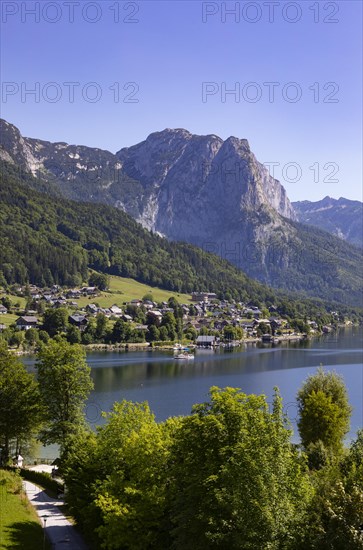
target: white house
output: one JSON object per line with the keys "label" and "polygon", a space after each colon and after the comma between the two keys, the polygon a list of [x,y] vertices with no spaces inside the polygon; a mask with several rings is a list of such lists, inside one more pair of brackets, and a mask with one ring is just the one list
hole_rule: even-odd
{"label": "white house", "polygon": [[38,320],[36,317],[32,316],[21,316],[23,317],[19,317],[16,321],[16,326],[18,330],[28,330],[31,328],[36,328],[38,324]]}

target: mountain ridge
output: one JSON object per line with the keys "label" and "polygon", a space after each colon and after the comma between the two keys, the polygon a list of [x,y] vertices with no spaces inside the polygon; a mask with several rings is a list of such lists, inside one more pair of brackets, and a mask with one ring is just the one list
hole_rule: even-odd
{"label": "mountain ridge", "polygon": [[166,237],[170,240],[188,242],[230,261],[251,277],[276,288],[305,293],[348,303],[357,298],[361,289],[361,256],[356,249],[343,241],[319,230],[314,231],[296,221],[296,215],[284,189],[257,160],[250,148],[247,140],[231,137],[224,141],[213,134],[206,136],[196,136],[183,129],[169,129],[151,134],[143,142],[120,150],[114,155],[108,151],[60,143],[54,144],[31,138],[21,138],[9,123],[1,122],[5,131],[1,139],[1,154],[30,173],[36,168],[38,184],[44,188],[49,182],[64,196],[73,200],[108,204],[123,210],[150,231]]}
{"label": "mountain ridge", "polygon": [[318,227],[351,243],[361,248],[363,247],[363,203],[356,200],[352,200],[341,197],[337,199],[327,196],[319,201],[303,201],[293,202],[292,204],[297,214],[299,221],[306,224]]}

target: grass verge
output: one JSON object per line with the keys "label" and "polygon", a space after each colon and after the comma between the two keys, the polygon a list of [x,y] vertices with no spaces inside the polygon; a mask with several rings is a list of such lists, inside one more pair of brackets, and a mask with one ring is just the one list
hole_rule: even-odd
{"label": "grass verge", "polygon": [[23,492],[20,476],[12,472],[0,470],[0,550],[40,550],[44,548],[50,550],[50,545],[46,539],[44,544],[44,533],[38,517],[36,513]]}

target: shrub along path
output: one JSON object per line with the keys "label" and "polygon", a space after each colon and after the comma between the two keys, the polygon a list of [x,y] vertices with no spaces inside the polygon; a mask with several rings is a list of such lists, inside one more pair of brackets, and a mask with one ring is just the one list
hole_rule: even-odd
{"label": "shrub along path", "polygon": [[34,507],[38,515],[41,519],[43,527],[45,527],[47,535],[52,545],[52,549],[57,550],[87,550],[87,547],[79,534],[74,527],[66,518],[58,507],[63,505],[63,501],[49,497],[46,492],[33,483],[28,481],[23,481],[23,485],[29,500]]}

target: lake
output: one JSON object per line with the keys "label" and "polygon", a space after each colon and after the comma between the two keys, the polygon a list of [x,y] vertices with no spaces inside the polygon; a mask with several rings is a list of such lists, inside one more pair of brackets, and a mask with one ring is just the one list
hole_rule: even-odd
{"label": "lake", "polygon": [[352,416],[350,438],[363,426],[363,328],[340,329],[338,332],[303,342],[293,342],[280,344],[275,347],[249,344],[230,352],[222,351],[196,350],[196,358],[191,361],[175,361],[172,352],[146,351],[140,352],[102,353],[93,353],[88,356],[88,362],[91,367],[95,388],[90,397],[86,410],[88,421],[94,425],[102,422],[100,411],[109,411],[115,401],[125,399],[139,402],[147,400],[158,421],[163,420],[170,416],[189,414],[193,404],[207,400],[209,388],[213,386],[224,387],[228,386],[241,388],[244,393],[263,393],[271,400],[274,386],[278,386],[282,395],[285,409],[294,425],[296,414],[296,394],[303,381],[321,365],[328,370],[334,370],[342,376],[348,389],[350,402],[354,408]]}
{"label": "lake", "polygon": [[[363,426],[363,327],[342,328],[336,332],[306,341],[283,343],[276,346],[247,344],[230,352],[222,351],[196,350],[196,358],[191,361],[175,361],[172,352],[144,351],[91,353],[87,357],[95,387],[89,398],[86,409],[87,420],[93,427],[103,422],[100,411],[110,411],[114,402],[124,399],[140,402],[147,400],[158,421],[170,416],[190,414],[192,405],[207,400],[210,386],[237,387],[246,393],[265,394],[271,401],[274,386],[278,386],[282,395],[285,409],[294,427],[294,441],[298,441],[296,426],[296,393],[305,379],[321,365],[328,370],[334,370],[343,377],[353,409],[349,439],[354,438],[357,430]],[[30,368],[35,362],[29,358],[23,358]]]}

